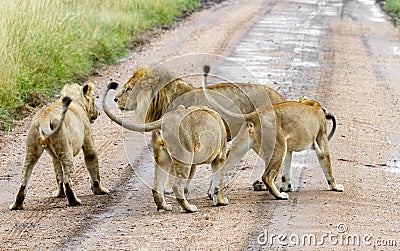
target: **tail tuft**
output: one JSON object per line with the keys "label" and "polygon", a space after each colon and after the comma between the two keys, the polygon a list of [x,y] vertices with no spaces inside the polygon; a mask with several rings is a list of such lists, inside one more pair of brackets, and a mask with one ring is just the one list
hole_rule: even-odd
{"label": "tail tuft", "polygon": [[112,82],[108,84],[107,89],[110,90],[111,89],[116,90],[118,86],[118,83],[114,82]]}
{"label": "tail tuft", "polygon": [[62,100],[62,102],[65,108],[69,108],[68,107],[72,101],[72,100],[69,96],[65,96]]}
{"label": "tail tuft", "polygon": [[207,75],[210,71],[210,66],[208,65],[204,65],[203,70],[204,74]]}
{"label": "tail tuft", "polygon": [[326,119],[330,119],[331,120],[335,119],[334,115],[331,113],[325,113],[325,115]]}

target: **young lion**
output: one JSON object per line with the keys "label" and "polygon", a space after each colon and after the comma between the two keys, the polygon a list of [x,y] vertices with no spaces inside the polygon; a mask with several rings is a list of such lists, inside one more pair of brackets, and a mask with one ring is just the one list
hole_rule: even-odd
{"label": "young lion", "polygon": [[277,199],[289,199],[288,194],[277,189],[274,182],[281,169],[282,164],[290,166],[291,153],[294,151],[301,151],[309,149],[315,150],[320,164],[331,190],[338,191],[344,191],[343,185],[337,184],[332,172],[328,144],[328,140],[326,124],[326,117],[327,115],[319,103],[301,97],[300,102],[290,101],[280,103],[259,109],[251,113],[245,114],[235,114],[224,108],[215,101],[211,96],[206,86],[206,78],[209,71],[209,67],[205,65],[202,85],[205,96],[214,106],[219,108],[219,112],[238,119],[245,119],[241,129],[234,140],[228,154],[228,158],[224,170],[230,170],[236,162],[240,160],[249,149],[254,148],[259,155],[264,161],[266,165],[265,170],[262,176],[263,181],[272,195]]}
{"label": "young lion", "polygon": [[175,110],[165,113],[161,119],[145,124],[138,124],[128,123],[122,120],[111,113],[106,105],[106,97],[110,89],[116,89],[118,84],[114,82],[109,84],[103,95],[102,105],[105,112],[113,121],[127,129],[135,131],[143,131],[147,132],[154,131],[153,140],[154,157],[160,167],[155,170],[155,176],[154,185],[152,190],[154,199],[158,210],[172,210],[171,205],[166,203],[164,196],[165,183],[169,172],[171,176],[175,176],[173,188],[177,200],[184,212],[196,212],[198,208],[194,205],[190,205],[186,199],[189,183],[194,174],[195,166],[201,164],[206,164],[211,163],[213,184],[211,196],[213,200],[213,205],[219,206],[228,204],[228,200],[222,197],[223,176],[224,174],[223,167],[226,160],[226,149],[227,135],[223,120],[218,113],[205,107],[199,106],[195,106],[185,109],[184,106],[180,106]]}
{"label": "young lion", "polygon": [[93,85],[91,83],[82,87],[77,84],[66,85],[62,90],[60,100],[55,104],[44,108],[33,118],[26,142],[26,156],[22,171],[22,181],[14,203],[9,206],[10,210],[18,210],[23,209],[23,204],[27,191],[28,184],[33,168],[45,149],[51,155],[53,162],[58,188],[54,193],[54,197],[67,197],[70,206],[80,205],[81,201],[75,194],[72,188],[73,164],[73,157],[77,155],[81,148],[84,153],[85,163],[89,173],[91,182],[91,189],[94,194],[108,194],[109,190],[101,186],[100,180],[97,154],[94,148],[91,125],[98,116],[99,112],[94,102],[95,98],[92,94]]}

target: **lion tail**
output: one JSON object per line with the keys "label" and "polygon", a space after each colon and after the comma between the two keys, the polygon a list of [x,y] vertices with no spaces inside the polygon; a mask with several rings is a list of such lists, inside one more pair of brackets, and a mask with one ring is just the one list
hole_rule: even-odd
{"label": "lion tail", "polygon": [[46,123],[41,123],[39,120],[40,136],[41,134],[39,141],[42,146],[45,147],[47,146],[49,142],[49,138],[59,131],[62,126],[63,122],[65,118],[65,115],[71,102],[72,101],[70,97],[67,96],[62,99],[63,107],[62,113],[59,122],[55,128],[51,128],[51,126],[50,121],[46,121]]}
{"label": "lion tail", "polygon": [[325,114],[325,118],[329,120],[332,120],[332,124],[333,122],[332,128],[328,136],[328,140],[330,140],[333,136],[336,130],[336,120],[333,114],[329,112],[325,109],[323,107],[323,110]]}

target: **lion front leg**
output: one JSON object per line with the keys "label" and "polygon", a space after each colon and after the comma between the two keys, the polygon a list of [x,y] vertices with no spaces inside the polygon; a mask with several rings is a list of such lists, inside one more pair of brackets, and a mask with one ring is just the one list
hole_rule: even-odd
{"label": "lion front leg", "polygon": [[152,136],[153,144],[153,149],[155,161],[154,165],[155,167],[155,174],[153,188],[152,190],[153,198],[157,207],[157,210],[164,210],[168,211],[172,210],[172,206],[166,202],[164,194],[165,190],[165,186],[168,178],[171,183],[171,187],[175,181],[175,177],[173,168],[171,165],[171,158],[169,154],[166,150],[164,146],[158,141],[155,133],[153,132]]}
{"label": "lion front leg", "polygon": [[[160,165],[166,173],[165,181],[163,185],[164,191],[162,191],[166,194],[170,194],[174,193],[172,188],[175,182],[175,178],[172,174],[173,174],[173,168],[171,164],[171,160],[172,161],[167,151],[166,152],[165,144],[161,137],[157,132],[153,132],[152,135],[152,146],[154,155],[155,163],[155,169],[157,174],[157,168],[161,168]],[[169,167],[166,169],[164,168]]]}
{"label": "lion front leg", "polygon": [[212,175],[212,179],[211,196],[213,201],[213,205],[216,206],[224,206],[229,204],[228,198],[224,198],[222,193],[223,187],[223,180],[225,172],[224,171],[224,167],[226,160],[225,155],[224,157],[215,159],[211,164],[213,174]]}
{"label": "lion front leg", "polygon": [[164,195],[165,184],[167,179],[168,174],[167,171],[160,166],[159,165],[155,164],[155,177],[152,192],[154,201],[157,207],[157,210],[162,210],[171,211],[172,209],[172,205],[166,202]]}
{"label": "lion front leg", "polygon": [[291,168],[292,152],[288,151],[283,162],[282,169],[282,181],[280,189],[281,192],[289,192],[293,191],[293,187],[291,183],[292,172]]}
{"label": "lion front leg", "polygon": [[289,198],[288,194],[284,192],[280,192],[276,187],[275,184],[275,180],[278,175],[279,171],[280,172],[283,160],[286,154],[286,144],[281,142],[277,139],[273,153],[269,163],[264,159],[266,166],[265,170],[263,174],[262,179],[269,191],[276,199],[281,200],[286,200]]}
{"label": "lion front leg", "polygon": [[66,197],[63,180],[63,173],[62,166],[60,162],[57,158],[53,156],[52,159],[55,173],[56,177],[57,186],[57,190],[53,192],[53,197],[58,198],[62,198]]}
{"label": "lion front leg", "polygon": [[110,192],[107,188],[103,187],[100,182],[100,178],[98,160],[98,156],[95,150],[91,139],[86,141],[84,147],[83,145],[82,149],[84,153],[84,158],[86,167],[89,173],[92,192],[97,195],[109,194]]}

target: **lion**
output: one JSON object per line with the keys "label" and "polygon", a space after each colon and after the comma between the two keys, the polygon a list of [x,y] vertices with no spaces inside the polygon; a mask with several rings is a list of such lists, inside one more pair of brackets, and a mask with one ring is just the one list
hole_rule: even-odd
{"label": "lion", "polygon": [[230,111],[220,105],[210,94],[208,88],[206,88],[206,80],[209,70],[209,66],[205,66],[204,71],[202,85],[205,96],[209,102],[218,107],[217,111],[231,117],[245,120],[239,132],[233,141],[228,154],[228,158],[224,169],[229,170],[244,156],[249,149],[253,148],[264,161],[266,165],[262,176],[262,180],[270,192],[276,199],[287,200],[289,197],[286,192],[280,192],[276,187],[274,182],[283,164],[287,168],[290,164],[291,156],[293,151],[297,152],[309,149],[313,149],[316,153],[321,167],[325,175],[328,184],[333,191],[344,191],[344,185],[337,184],[332,172],[328,142],[326,116],[333,117],[332,113],[328,115],[318,102],[304,98],[300,98],[299,102],[293,101],[287,101],[257,109],[256,111],[246,114],[237,114]]}
{"label": "lion", "polygon": [[118,84],[113,82],[108,85],[106,90],[103,95],[102,105],[105,112],[113,121],[129,130],[149,132],[154,131],[153,146],[154,152],[154,156],[160,168],[156,169],[156,173],[152,191],[154,200],[158,210],[162,209],[168,211],[172,210],[172,206],[166,203],[164,195],[165,182],[167,177],[167,173],[175,177],[173,188],[174,193],[179,204],[184,212],[192,213],[198,211],[197,207],[188,203],[186,196],[188,192],[188,186],[194,174],[195,166],[201,164],[211,164],[213,185],[212,190],[217,192],[212,193],[213,205],[220,206],[228,204],[228,199],[222,197],[222,190],[224,173],[223,169],[226,159],[226,149],[227,135],[225,127],[221,117],[214,111],[205,107],[197,106],[193,106],[186,109],[182,105],[172,111],[167,112],[159,119],[150,123],[140,124],[128,123],[123,121],[112,113],[106,105],[106,98],[110,89],[116,90]]}
{"label": "lion", "polygon": [[[168,110],[173,110],[179,105],[183,105],[187,107],[198,105],[207,106],[211,108],[209,102],[205,99],[201,88],[195,88],[190,84],[174,76],[166,70],[149,67],[139,67],[121,89],[115,96],[114,100],[117,104],[119,109],[123,111],[134,111],[137,118],[143,118],[146,123],[158,120]],[[262,107],[286,101],[286,99],[277,92],[269,87],[257,84],[235,83],[220,83],[206,87],[214,92],[221,93],[223,100],[231,101],[232,108],[236,107],[240,113],[249,113],[255,111],[255,105]],[[237,135],[242,125],[241,121],[233,120],[228,116],[221,114],[224,121],[227,132],[228,142]],[[283,190],[289,191],[291,186],[289,177],[282,185]],[[290,164],[288,168],[284,168],[284,175],[290,177],[291,173]],[[172,183],[168,182],[166,193],[172,193],[171,184]],[[329,137],[333,136],[333,127]],[[154,167],[157,168],[157,160]]]}
{"label": "lion", "polygon": [[73,157],[77,155],[81,149],[83,150],[85,163],[89,173],[92,192],[97,195],[102,194],[108,194],[109,190],[101,186],[98,163],[98,157],[94,147],[91,125],[99,115],[99,111],[95,104],[95,98],[92,94],[93,84],[89,83],[83,87],[77,84],[71,84],[64,86],[61,92],[60,100],[54,104],[46,107],[39,111],[33,119],[28,134],[26,142],[26,155],[22,171],[22,181],[14,203],[9,206],[10,210],[18,210],[23,209],[23,203],[27,192],[28,184],[33,168],[45,149],[52,157],[57,183],[57,190],[52,194],[56,197],[67,197],[70,206],[76,206],[81,204],[81,200],[76,195],[72,187],[73,167]]}

